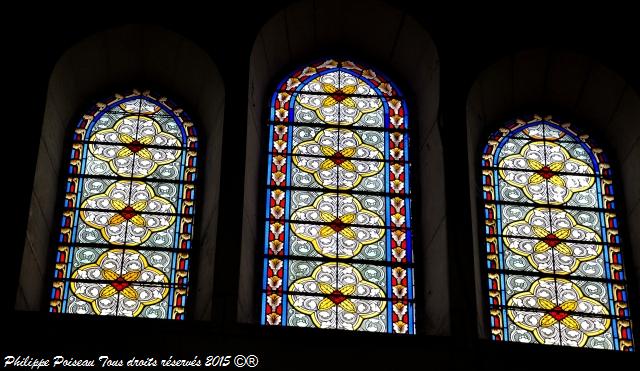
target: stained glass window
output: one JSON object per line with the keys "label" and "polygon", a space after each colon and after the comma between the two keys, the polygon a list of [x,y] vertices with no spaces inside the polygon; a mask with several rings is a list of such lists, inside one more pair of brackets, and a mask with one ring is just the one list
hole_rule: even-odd
{"label": "stained glass window", "polygon": [[183,319],[187,295],[194,211],[197,149],[198,140],[193,124],[185,113],[166,98],[156,98],[147,92],[134,91],[126,96],[116,95],[107,101],[99,103],[82,117],[73,133],[60,228],[56,246],[54,275],[49,312],[175,319]]}
{"label": "stained glass window", "polygon": [[482,167],[489,305],[491,334],[494,340],[630,351],[634,350],[628,301],[627,286],[622,257],[612,173],[605,153],[591,137],[578,131],[571,125],[554,121],[552,117],[532,116],[510,122],[490,137],[483,154]]}
{"label": "stained glass window", "polygon": [[267,177],[262,307],[263,325],[309,327],[394,333],[414,333],[413,264],[411,238],[408,117],[405,101],[397,88],[380,73],[351,61],[329,59],[297,70],[282,81],[273,95],[269,125],[269,148]]}

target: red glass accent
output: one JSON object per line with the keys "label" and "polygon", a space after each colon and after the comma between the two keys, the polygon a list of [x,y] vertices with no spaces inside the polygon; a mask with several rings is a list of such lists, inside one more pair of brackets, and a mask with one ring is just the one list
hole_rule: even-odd
{"label": "red glass accent", "polygon": [[548,234],[547,236],[543,238],[543,241],[552,248],[556,246],[561,242],[555,234]]}
{"label": "red glass accent", "polygon": [[341,165],[342,163],[346,161],[345,157],[341,152],[337,152],[331,156],[330,157],[329,159],[337,165]]}
{"label": "red glass accent", "polygon": [[128,206],[119,212],[121,216],[127,220],[131,219],[132,218],[137,215],[137,212],[130,206]]}
{"label": "red glass accent", "polygon": [[569,314],[561,310],[563,309],[559,306],[557,306],[553,308],[549,313],[552,317],[558,321],[560,321],[569,316]]}
{"label": "red glass accent", "polygon": [[337,91],[331,94],[330,96],[338,102],[340,102],[347,98],[347,95],[341,90],[337,90]]}
{"label": "red glass accent", "polygon": [[346,300],[346,296],[339,290],[334,290],[328,297],[331,301],[337,305]]}
{"label": "red glass accent", "polygon": [[343,221],[338,218],[334,219],[329,225],[334,231],[338,233],[339,232],[345,228],[346,228],[346,226]]}
{"label": "red glass accent", "polygon": [[135,140],[130,143],[126,144],[126,147],[133,152],[136,153],[142,149],[143,149],[143,147],[141,143],[137,140]]}
{"label": "red glass accent", "polygon": [[129,286],[130,285],[129,282],[125,281],[123,277],[118,277],[115,281],[111,282],[111,285],[119,292],[123,290]]}
{"label": "red glass accent", "polygon": [[546,179],[549,179],[555,175],[553,171],[551,170],[549,166],[544,166],[543,168],[537,171],[537,173]]}

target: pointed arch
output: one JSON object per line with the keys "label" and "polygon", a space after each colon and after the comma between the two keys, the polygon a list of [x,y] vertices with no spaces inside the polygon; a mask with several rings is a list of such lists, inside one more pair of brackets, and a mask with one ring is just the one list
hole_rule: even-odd
{"label": "pointed arch", "polygon": [[[65,190],[69,162],[67,156],[73,131],[81,115],[96,113],[101,107],[86,108],[95,104],[97,99],[135,87],[146,87],[172,98],[165,101],[168,110],[184,109],[197,124],[200,144],[198,159],[200,165],[206,164],[207,171],[200,174],[198,196],[200,202],[196,213],[207,217],[197,218],[193,240],[198,256],[192,269],[191,291],[199,295],[190,295],[188,317],[199,319],[210,319],[213,300],[213,269],[217,230],[219,181],[225,94],[224,85],[215,62],[205,50],[183,35],[162,27],[151,25],[127,24],[90,34],[80,32],[87,37],[80,40],[67,40],[58,59],[51,59],[49,82],[47,91],[30,206],[15,308],[28,311],[50,310],[51,284],[54,256],[58,241],[62,194]],[[131,43],[132,39],[145,41],[137,46]],[[179,107],[172,106],[172,99],[181,103]],[[161,99],[154,95],[148,99]]]}
{"label": "pointed arch", "polygon": [[49,312],[177,319],[183,319],[188,289],[197,169],[198,138],[196,130],[188,115],[165,97],[154,97],[151,93],[134,91],[126,95],[117,95],[96,105],[94,110],[83,115],[73,133],[60,227],[56,250]]}
{"label": "pointed arch", "polygon": [[271,113],[269,107],[276,86],[282,78],[298,67],[320,59],[327,55],[346,55],[375,66],[394,78],[394,82],[402,87],[403,96],[411,105],[411,123],[413,134],[413,181],[416,198],[414,204],[414,226],[420,233],[414,237],[416,266],[417,312],[421,320],[416,322],[417,332],[435,335],[451,334],[449,283],[449,265],[436,263],[447,259],[447,224],[444,203],[444,162],[439,111],[440,93],[440,78],[439,57],[436,45],[428,30],[406,9],[382,2],[358,0],[340,5],[341,16],[356,23],[368,22],[372,19],[384,19],[386,28],[373,28],[367,33],[352,32],[348,27],[334,27],[327,21],[334,18],[335,8],[332,4],[309,1],[301,1],[284,7],[265,22],[256,37],[250,59],[244,197],[240,265],[242,272],[238,286],[237,307],[233,307],[236,297],[229,297],[227,312],[235,314],[238,321],[245,323],[260,323],[260,296],[256,294],[261,288],[264,214],[254,206],[263,202],[262,188],[255,185],[264,183],[263,154],[267,151],[268,121]]}
{"label": "pointed arch", "polygon": [[269,125],[269,153],[267,157],[267,176],[262,307],[262,323],[266,325],[312,327],[396,333],[414,333],[413,260],[412,243],[408,115],[406,103],[398,89],[379,72],[348,60],[327,59],[297,70],[282,81],[273,95]]}
{"label": "pointed arch", "polygon": [[612,172],[606,154],[590,136],[576,130],[574,126],[552,118],[536,115],[513,120],[491,135],[483,152],[481,169],[484,204],[484,227],[490,324],[492,338],[496,340],[632,351],[634,348],[628,299],[627,278],[624,272]]}

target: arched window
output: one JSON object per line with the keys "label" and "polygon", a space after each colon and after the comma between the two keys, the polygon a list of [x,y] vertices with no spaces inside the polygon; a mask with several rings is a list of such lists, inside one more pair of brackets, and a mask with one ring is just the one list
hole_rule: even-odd
{"label": "arched window", "polygon": [[406,104],[398,89],[378,72],[347,60],[329,59],[297,70],[279,83],[271,102],[267,174],[265,237],[263,279],[262,323],[268,325],[312,327],[395,333],[414,333],[414,312],[409,175],[409,141]]}
{"label": "arched window", "polygon": [[549,117],[535,116],[510,122],[491,136],[483,152],[482,167],[489,305],[492,339],[497,340],[631,351],[633,346],[626,280],[624,273],[611,169],[603,151],[589,136],[578,132],[568,124],[560,124]]}
{"label": "arched window", "polygon": [[103,103],[99,103],[80,120],[73,133],[59,235],[56,248],[54,275],[49,312],[183,319],[188,283],[194,211],[197,149],[198,139],[192,123],[187,115],[166,98],[155,98],[147,92],[134,92],[125,96],[117,95]]}

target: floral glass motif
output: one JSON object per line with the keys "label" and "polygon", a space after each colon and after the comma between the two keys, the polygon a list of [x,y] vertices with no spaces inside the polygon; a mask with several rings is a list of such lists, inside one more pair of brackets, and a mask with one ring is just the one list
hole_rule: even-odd
{"label": "floral glass motif", "polygon": [[365,178],[377,174],[382,170],[384,163],[380,161],[383,157],[381,151],[372,146],[363,143],[360,137],[356,133],[337,129],[326,129],[319,132],[313,140],[300,143],[293,151],[293,164],[303,171],[314,175],[315,180],[323,187],[334,189],[343,189],[347,190],[355,187]]}
{"label": "floral glass motif", "polygon": [[[168,295],[168,278],[163,272],[150,266],[144,256],[135,250],[119,250],[109,250],[102,254],[95,263],[86,264],[77,269],[72,275],[71,287],[73,292],[80,299],[91,305],[94,313],[105,315],[109,314],[114,315],[118,313],[125,316],[137,316],[145,307],[162,301]],[[88,306],[79,303],[77,313],[88,313]]]}
{"label": "floral glass motif", "polygon": [[198,142],[195,128],[187,115],[166,98],[135,90],[126,95],[116,95],[107,101],[99,103],[81,119],[73,134],[60,229],[57,244],[53,284],[50,301],[50,312],[173,319],[184,319],[187,294],[193,225]]}
{"label": "floral glass motif", "polygon": [[483,152],[482,167],[489,308],[491,333],[494,340],[606,349],[622,351],[634,351],[626,278],[624,273],[611,169],[604,152],[593,139],[566,123],[561,123],[551,117],[534,115],[511,121],[491,136]]}
{"label": "floral glass motif", "polygon": [[267,183],[262,310],[262,324],[273,326],[294,326],[394,333],[414,333],[413,258],[411,247],[409,160],[406,104],[397,88],[378,72],[347,60],[328,59],[297,70],[279,84],[271,102]]}
{"label": "floral glass motif", "polygon": [[[364,246],[380,240],[383,236],[383,221],[377,214],[363,208],[358,199],[350,195],[325,193],[317,197],[313,205],[300,208],[291,215],[291,229],[294,234],[302,239],[310,242],[319,254],[328,257],[350,258],[356,256]],[[298,225],[296,221],[302,222]]]}
{"label": "floral glass motif", "polygon": [[155,195],[152,187],[143,182],[135,181],[117,181],[108,187],[105,192],[88,197],[81,205],[80,217],[87,225],[100,231],[103,237],[108,243],[118,245],[138,245],[148,239],[152,232],[165,230],[171,226],[175,220],[175,208],[170,201]]}
{"label": "floral glass motif", "polygon": [[[289,296],[290,303],[299,311],[310,316],[315,326],[322,328],[336,328],[339,322],[342,328],[353,330],[359,328],[364,319],[378,316],[384,309],[386,301],[378,299],[384,299],[384,293],[379,286],[363,279],[361,273],[350,264],[340,263],[326,263],[317,267],[310,276],[298,280],[293,283],[292,292]],[[315,296],[297,295],[293,292],[315,293]],[[379,300],[366,300],[366,298],[371,298]]]}

